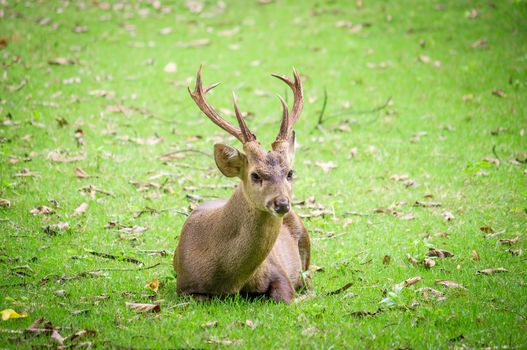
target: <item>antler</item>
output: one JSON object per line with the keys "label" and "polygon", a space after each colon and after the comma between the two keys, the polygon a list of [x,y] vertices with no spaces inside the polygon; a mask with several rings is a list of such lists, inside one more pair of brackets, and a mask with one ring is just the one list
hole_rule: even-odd
{"label": "antler", "polygon": [[234,106],[235,112],[240,128],[240,130],[222,118],[207,101],[205,97],[206,93],[219,85],[219,83],[216,83],[204,89],[202,85],[201,73],[202,69],[202,65],[200,65],[197,75],[195,88],[193,92],[188,86],[189,94],[203,113],[214,123],[235,137],[244,144],[248,142],[256,140],[255,135],[249,130],[237,105],[236,97],[233,93]]}
{"label": "antler", "polygon": [[294,96],[294,100],[291,114],[289,115],[286,104],[283,99],[279,96],[282,104],[283,110],[283,115],[279,133],[278,134],[275,142],[284,141],[288,141],[291,136],[292,131],[294,123],[299,119],[303,106],[303,92],[301,80],[299,75],[295,69],[293,69],[294,75],[294,82],[289,77],[273,74],[271,75],[283,81],[292,89]]}

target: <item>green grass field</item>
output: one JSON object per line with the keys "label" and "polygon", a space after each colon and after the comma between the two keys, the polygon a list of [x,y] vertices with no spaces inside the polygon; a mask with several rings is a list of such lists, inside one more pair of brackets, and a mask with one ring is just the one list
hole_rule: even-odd
{"label": "green grass field", "polygon": [[[0,348],[65,347],[132,348],[376,348],[527,348],[526,232],[527,228],[527,3],[523,1],[271,1],[268,5],[255,1],[139,1],[107,3],[95,1],[6,1],[0,3],[0,120],[0,230],[0,310],[12,309],[27,317],[0,321]],[[201,200],[229,197],[237,181],[220,176],[211,154],[215,142],[241,146],[201,114],[186,91],[202,63],[204,83],[223,82],[208,99],[233,122],[231,91],[235,91],[252,130],[268,148],[278,131],[281,109],[276,93],[293,99],[283,83],[269,76],[272,72],[291,76],[293,66],[302,74],[305,99],[304,112],[296,127],[295,202],[312,237],[312,263],[320,268],[313,276],[314,291],[291,305],[276,304],[265,299],[247,300],[238,296],[201,303],[177,295],[171,257],[187,212]],[[160,312],[137,313],[125,303],[159,303]],[[454,257],[430,257],[425,264],[426,253],[433,248],[454,253]],[[423,277],[418,283],[397,289],[396,285],[415,276]],[[49,325],[42,331],[29,327],[42,316]],[[54,213],[32,215],[31,210],[45,205]],[[465,288],[438,285],[440,280],[454,281]],[[144,286],[157,279],[160,284],[157,293]],[[479,270],[505,268],[507,272],[484,274]],[[89,206],[85,212],[73,215],[82,202]]]}

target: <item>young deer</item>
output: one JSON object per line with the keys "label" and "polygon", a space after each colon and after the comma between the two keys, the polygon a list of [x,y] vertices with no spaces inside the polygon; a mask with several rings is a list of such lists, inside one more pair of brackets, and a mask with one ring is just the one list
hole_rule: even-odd
{"label": "young deer", "polygon": [[233,94],[234,107],[239,129],[223,119],[205,99],[205,94],[219,84],[203,89],[200,65],[194,91],[189,90],[190,95],[202,112],[217,125],[238,139],[243,145],[243,153],[232,147],[224,144],[216,144],[214,148],[215,162],[220,171],[227,177],[239,177],[242,181],[228,201],[222,200],[208,202],[195,209],[185,222],[173,260],[174,268],[177,274],[177,292],[200,298],[226,295],[240,292],[248,294],[266,294],[276,301],[290,303],[295,295],[295,289],[310,288],[310,282],[303,278],[302,272],[307,270],[310,262],[310,237],[301,220],[291,207],[293,172],[292,168],[295,136],[293,126],[300,116],[303,105],[303,93],[299,74],[294,70],[294,81],[284,76],[272,75],[284,81],[294,92],[294,100],[291,116],[285,101],[280,97],[283,115],[279,133],[272,145],[272,151],[268,152],[263,148],[248,128],[237,105],[236,98]]}

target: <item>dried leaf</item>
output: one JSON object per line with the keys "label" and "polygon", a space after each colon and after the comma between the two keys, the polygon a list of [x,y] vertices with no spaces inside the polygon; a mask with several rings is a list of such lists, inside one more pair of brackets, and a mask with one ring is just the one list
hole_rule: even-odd
{"label": "dried leaf", "polygon": [[161,35],[167,35],[172,33],[173,31],[174,30],[170,27],[165,27],[161,29],[160,32]]}
{"label": "dried leaf", "polygon": [[159,288],[160,283],[158,279],[156,278],[155,278],[150,281],[149,280],[145,286],[145,288],[155,292],[157,292]]}
{"label": "dried leaf", "polygon": [[151,312],[158,313],[161,311],[161,307],[159,303],[149,304],[138,303],[134,303],[126,302],[125,305],[128,308],[136,312],[141,313],[146,313]]}
{"label": "dried leaf", "polygon": [[480,261],[480,257],[479,253],[475,250],[474,249],[471,253],[471,258],[475,261]]}
{"label": "dried leaf", "polygon": [[402,219],[400,220],[405,220],[410,221],[408,220],[413,220],[415,219],[415,215],[412,213],[403,213],[396,211],[392,211],[392,214],[396,217]]}
{"label": "dried leaf", "polygon": [[79,216],[86,212],[86,211],[88,208],[89,207],[87,203],[83,202],[81,205],[74,210],[73,216]]}
{"label": "dried leaf", "polygon": [[435,283],[437,285],[441,285],[445,287],[450,288],[467,289],[463,286],[455,282],[446,280],[436,280]]}
{"label": "dried leaf", "polygon": [[215,336],[211,336],[206,340],[204,341],[209,344],[229,345],[240,345],[242,342],[242,340],[238,339],[218,338],[220,337]]}
{"label": "dried leaf", "polygon": [[74,171],[77,178],[86,178],[90,177],[84,170],[79,167],[76,167]]}
{"label": "dried leaf", "polygon": [[505,98],[507,96],[505,92],[503,90],[499,89],[493,89],[492,91],[492,95],[502,98]]}
{"label": "dried leaf", "polygon": [[54,209],[51,208],[46,206],[40,206],[36,208],[35,208],[30,211],[31,214],[35,216],[38,215],[49,215],[54,213],[55,212]]}
{"label": "dried leaf", "polygon": [[507,249],[506,251],[510,253],[515,256],[522,256],[523,254],[523,253],[522,249]]}
{"label": "dried leaf", "polygon": [[414,205],[414,206],[419,207],[437,207],[441,206],[441,203],[437,202],[427,201],[416,201]]}
{"label": "dried leaf", "polygon": [[446,221],[450,221],[454,219],[455,218],[453,214],[450,211],[446,210],[442,213],[443,217]]}
{"label": "dried leaf", "polygon": [[385,255],[383,258],[383,265],[389,265],[391,261],[391,257],[389,255]]}
{"label": "dried leaf", "polygon": [[432,257],[433,256],[441,258],[453,257],[454,255],[454,254],[448,251],[440,249],[430,249],[426,254],[426,256]]}
{"label": "dried leaf", "polygon": [[324,173],[328,173],[331,170],[337,167],[335,163],[332,161],[326,162],[320,161],[316,161],[315,164],[320,167],[323,171]]}
{"label": "dried leaf", "polygon": [[186,1],[185,5],[188,10],[193,13],[197,14],[201,12],[203,12],[202,11],[204,7],[203,3],[200,1],[192,0],[188,0],[190,1]]}
{"label": "dried leaf", "polygon": [[10,201],[6,199],[0,198],[0,207],[5,207],[7,208],[11,206],[11,202]]}
{"label": "dried leaf", "polygon": [[201,328],[205,328],[203,329],[209,328],[213,328],[217,327],[218,323],[218,321],[216,320],[212,320],[214,321],[209,321],[201,325]]}
{"label": "dried leaf", "polygon": [[210,39],[206,38],[201,38],[203,39],[198,39],[188,42],[178,42],[176,45],[180,47],[187,48],[187,47],[191,48],[207,46],[211,43]]}
{"label": "dried leaf", "polygon": [[509,272],[508,270],[502,267],[498,267],[500,268],[490,268],[477,271],[477,274],[484,274],[489,275],[497,273],[502,273]]}
{"label": "dried leaf", "polygon": [[424,287],[419,289],[419,292],[425,301],[429,301],[433,299],[440,301],[442,301],[446,300],[446,298],[443,293],[439,291],[429,287]]}
{"label": "dried leaf", "polygon": [[96,96],[103,97],[107,99],[113,99],[116,95],[117,94],[113,91],[109,91],[98,89],[97,90],[93,90],[88,93],[88,94],[92,96]]}
{"label": "dried leaf", "polygon": [[20,314],[15,311],[16,310],[10,309],[5,309],[1,311],[0,312],[2,316],[2,320],[5,321],[11,319],[23,318],[27,317],[27,313],[22,313]]}
{"label": "dried leaf", "polygon": [[88,32],[88,27],[84,25],[77,25],[73,28],[73,32],[76,33],[84,33]]}
{"label": "dried leaf", "polygon": [[422,280],[422,277],[420,276],[417,276],[410,278],[396,285],[396,287],[406,287],[415,284],[421,280]]}
{"label": "dried leaf", "polygon": [[125,226],[119,229],[118,231],[121,232],[128,234],[137,234],[142,233],[148,230],[148,228],[135,225],[133,227],[129,227]]}
{"label": "dried leaf", "polygon": [[499,242],[500,244],[505,245],[511,245],[515,244],[519,241],[520,237],[518,236],[517,236],[513,239],[500,239]]}
{"label": "dried leaf", "polygon": [[21,170],[14,175],[16,177],[35,177],[39,175],[36,173],[31,172],[29,169],[25,168]]}
{"label": "dried leaf", "polygon": [[98,333],[94,330],[84,329],[82,330],[77,332],[71,335],[66,339],[71,342],[78,340],[76,339],[78,339],[89,336],[90,337],[95,337],[97,334]]}
{"label": "dried leaf", "polygon": [[406,254],[406,255],[408,262],[412,264],[413,265],[414,265],[418,264],[418,260],[414,258],[414,257],[409,254]]}
{"label": "dried leaf", "polygon": [[167,73],[175,73],[177,71],[177,67],[176,63],[172,62],[170,62],[165,65],[164,70]]}
{"label": "dried leaf", "polygon": [[490,226],[483,226],[479,228],[481,229],[480,230],[485,233],[493,233],[496,231]]}
{"label": "dried leaf", "polygon": [[69,228],[69,223],[65,222],[60,222],[56,224],[49,225],[42,227],[43,232],[50,235],[57,235],[59,232],[68,230]]}
{"label": "dried leaf", "polygon": [[72,59],[61,57],[57,57],[59,58],[52,59],[48,61],[48,64],[53,65],[71,65],[75,64],[75,61]]}
{"label": "dried leaf", "polygon": [[436,263],[434,259],[427,258],[423,261],[423,265],[426,267],[424,268],[431,268],[436,265]]}
{"label": "dried leaf", "polygon": [[62,337],[59,332],[55,329],[53,329],[51,335],[51,339],[59,344],[63,344],[66,338]]}

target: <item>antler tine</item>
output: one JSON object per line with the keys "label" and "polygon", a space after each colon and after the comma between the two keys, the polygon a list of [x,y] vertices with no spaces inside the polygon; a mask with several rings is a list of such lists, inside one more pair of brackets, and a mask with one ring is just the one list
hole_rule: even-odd
{"label": "antler tine", "polygon": [[201,74],[202,69],[202,65],[200,65],[197,75],[196,79],[196,83],[194,91],[193,91],[188,87],[189,94],[203,113],[213,122],[220,127],[235,137],[243,143],[245,143],[243,135],[241,130],[235,127],[221,117],[207,101],[204,95],[211,90],[219,85],[219,83],[214,84],[210,86],[203,90]]}
{"label": "antler tine", "polygon": [[[288,77],[275,74],[271,75],[285,82],[290,88],[293,92],[294,96],[294,100],[291,115],[284,113],[279,133],[276,140],[288,140],[291,134],[294,123],[299,119],[303,106],[303,92],[301,80],[299,75],[297,71],[293,68],[294,81]],[[282,98],[280,98],[283,105],[284,105]]]}
{"label": "antler tine", "polygon": [[289,123],[290,121],[289,117],[289,113],[287,105],[284,99],[279,95],[278,94],[278,98],[279,98],[282,105],[283,112],[282,119],[279,132],[279,135],[286,135],[289,127]]}
{"label": "antler tine", "polygon": [[251,141],[255,141],[256,139],[255,135],[251,133],[251,132],[247,126],[237,104],[237,98],[234,92],[233,93],[233,101],[235,113],[237,119],[239,124],[242,136],[244,140],[243,143],[249,142]]}

